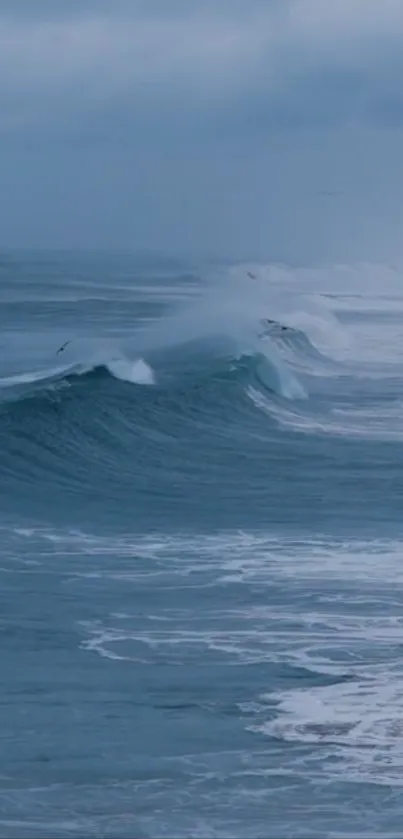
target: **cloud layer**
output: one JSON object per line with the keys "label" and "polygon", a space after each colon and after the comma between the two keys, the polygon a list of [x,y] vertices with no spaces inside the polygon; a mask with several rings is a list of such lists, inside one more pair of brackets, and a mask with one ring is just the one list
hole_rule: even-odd
{"label": "cloud layer", "polygon": [[[82,172],[88,195],[100,190],[110,204],[132,214],[140,238],[177,246],[184,198],[198,235],[187,236],[188,244],[229,248],[237,212],[236,237],[243,239],[245,249],[261,248],[265,238],[286,244],[287,201],[313,219],[320,209],[312,194],[337,182],[367,202],[377,186],[384,217],[388,190],[392,190],[393,217],[403,172],[397,154],[403,122],[403,5],[401,0],[269,0],[138,0],[69,0],[3,0],[0,10],[0,134],[5,150],[0,171],[9,187],[24,195],[24,171],[36,196],[51,170],[74,173],[92,151],[98,161]],[[77,235],[70,214],[79,194],[66,185],[58,200],[73,241]],[[150,193],[159,199],[157,212],[152,201],[147,224],[140,218],[133,190],[146,208]],[[339,212],[326,208],[329,224],[343,230],[342,215],[353,211],[347,205]],[[87,198],[87,215],[96,219],[99,209]],[[162,221],[164,203],[171,219],[177,217],[176,226]],[[212,201],[220,205],[222,240]],[[56,199],[51,189],[42,220]],[[87,221],[89,239],[100,237]],[[29,156],[35,155],[36,181]],[[31,217],[33,241],[38,235]],[[209,228],[208,218],[214,219],[214,231]],[[109,228],[107,210],[103,229]],[[126,230],[123,243],[133,235]]]}
{"label": "cloud layer", "polygon": [[79,114],[82,120],[114,107],[117,100],[133,104],[141,115],[158,110],[163,102],[164,120],[170,107],[174,116],[179,109],[202,109],[206,115],[220,107],[229,111],[263,109],[271,123],[291,122],[295,126],[327,119],[339,120],[401,121],[403,113],[402,73],[403,69],[403,4],[398,0],[340,0],[333,4],[317,0],[225,2],[150,3],[23,3],[2,4],[0,35],[0,97],[2,130],[45,120],[47,108],[55,108],[60,120]]}

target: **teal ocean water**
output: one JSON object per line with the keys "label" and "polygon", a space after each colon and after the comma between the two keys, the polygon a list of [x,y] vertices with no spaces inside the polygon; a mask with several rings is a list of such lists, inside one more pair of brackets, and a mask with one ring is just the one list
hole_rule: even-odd
{"label": "teal ocean water", "polygon": [[282,837],[400,837],[403,814],[403,567],[403,287],[399,273],[385,266],[363,265],[321,268],[193,263],[150,255],[2,254],[0,261],[0,547],[2,747],[0,761],[0,837],[113,837],[219,839]]}

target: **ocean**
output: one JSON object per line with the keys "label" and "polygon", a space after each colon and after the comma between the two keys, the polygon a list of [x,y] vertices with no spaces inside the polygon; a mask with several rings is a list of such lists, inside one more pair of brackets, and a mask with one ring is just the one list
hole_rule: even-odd
{"label": "ocean", "polygon": [[223,839],[401,837],[403,816],[403,284],[398,270],[384,265],[304,266],[233,264],[159,256],[156,254],[1,253],[0,260],[0,478],[1,664],[0,837],[75,837]]}

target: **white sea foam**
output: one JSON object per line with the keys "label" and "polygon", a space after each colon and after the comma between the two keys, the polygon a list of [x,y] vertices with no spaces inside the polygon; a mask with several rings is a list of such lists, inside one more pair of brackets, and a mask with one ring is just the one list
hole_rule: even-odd
{"label": "white sea foam", "polygon": [[[403,667],[400,656],[403,637],[403,542],[399,540],[304,538],[252,532],[225,532],[210,536],[173,535],[98,537],[83,533],[28,528],[16,531],[16,539],[36,540],[35,556],[44,563],[59,553],[72,556],[68,564],[62,563],[58,573],[70,578],[96,579],[110,585],[136,589],[145,579],[169,591],[211,590],[202,611],[194,611],[191,600],[167,599],[157,613],[150,613],[140,621],[127,605],[99,618],[80,621],[82,648],[107,660],[150,663],[160,660],[177,666],[196,661],[224,666],[259,663],[269,665],[290,666],[300,674],[283,687],[272,689],[268,680],[267,689],[256,695],[252,679],[249,699],[240,705],[243,723],[259,740],[285,740],[306,750],[284,752],[282,770],[299,773],[316,783],[360,782],[403,787],[403,725],[401,717],[403,698]],[[241,592],[247,585],[267,594],[258,601],[232,596],[234,586]],[[35,567],[15,573],[42,573]],[[214,590],[221,592],[216,602],[212,596]]]}
{"label": "white sea foam", "polygon": [[301,410],[273,401],[256,388],[249,386],[246,391],[254,405],[265,412],[277,422],[282,428],[306,434],[349,438],[354,439],[400,442],[403,438],[403,427],[402,423],[403,409],[403,399],[398,399],[388,404],[373,404],[367,407],[358,408],[350,406],[346,407],[333,407],[326,411]]}
{"label": "white sea foam", "polygon": [[[403,289],[399,272],[379,266],[337,266],[332,269],[319,269],[315,271],[283,269],[279,271],[263,268],[261,281],[267,284],[282,284],[296,306],[288,321],[304,330],[314,348],[319,349],[321,354],[317,355],[300,341],[276,335],[277,347],[287,365],[304,376],[303,382],[312,398],[304,408],[272,400],[255,387],[249,387],[247,393],[256,406],[268,414],[284,429],[312,435],[326,435],[356,439],[400,442],[403,438],[403,330],[402,325]],[[328,347],[321,339],[319,332],[309,331],[309,318],[300,303],[302,291],[321,300],[321,305],[341,319],[340,330],[323,321],[329,336]],[[320,402],[315,400],[315,393],[320,390]],[[317,385],[314,379],[319,377],[323,381]]]}
{"label": "white sea foam", "polygon": [[[336,359],[352,363],[401,363],[403,355],[403,331],[401,327],[401,316],[403,309],[403,289],[402,270],[384,265],[359,264],[355,265],[340,265],[318,268],[303,268],[293,269],[286,266],[260,265],[253,268],[257,278],[256,284],[249,282],[249,294],[269,311],[273,302],[273,316],[286,324],[303,330],[314,344]],[[244,278],[249,266],[238,266],[231,272],[239,285],[245,284]],[[341,317],[344,313],[348,313],[349,318]]]}
{"label": "white sea foam", "polygon": [[155,376],[151,367],[142,359],[133,362],[122,358],[107,362],[106,366],[110,373],[116,378],[136,384],[147,385],[151,385],[155,383]]}

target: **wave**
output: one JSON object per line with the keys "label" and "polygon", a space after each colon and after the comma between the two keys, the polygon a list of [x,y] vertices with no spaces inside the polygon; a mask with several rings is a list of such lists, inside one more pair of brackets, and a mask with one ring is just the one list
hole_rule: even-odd
{"label": "wave", "polygon": [[332,362],[318,350],[307,335],[301,329],[287,328],[286,332],[281,324],[268,325],[259,318],[253,330],[248,323],[246,329],[236,329],[240,322],[227,324],[225,329],[220,329],[217,315],[209,330],[204,323],[196,330],[186,331],[176,317],[160,325],[158,334],[149,329],[148,341],[142,341],[143,347],[148,344],[148,360],[141,356],[132,360],[126,355],[110,348],[87,351],[78,358],[68,350],[66,363],[23,372],[0,378],[0,402],[21,399],[70,384],[80,377],[107,374],[117,380],[139,386],[162,384],[186,380],[189,386],[200,377],[204,380],[218,371],[223,374],[248,367],[250,376],[269,392],[290,400],[306,398],[306,389],[299,377],[300,372],[314,376],[320,371],[325,374],[331,370]]}
{"label": "wave", "polygon": [[[77,359],[75,346],[69,347],[64,364],[33,371],[28,371],[0,379],[0,434],[7,424],[6,446],[12,450],[21,448],[20,436],[48,445],[48,431],[54,422],[55,410],[63,425],[56,446],[62,456],[79,460],[87,450],[99,462],[108,463],[108,470],[117,467],[111,446],[121,448],[128,452],[141,445],[161,445],[169,439],[188,440],[195,434],[218,440],[235,437],[249,444],[248,431],[264,436],[290,415],[286,403],[309,403],[311,377],[333,373],[334,362],[317,348],[309,336],[300,328],[283,329],[281,324],[262,328],[261,307],[258,320],[224,317],[218,306],[213,309],[212,321],[206,317],[208,309],[205,303],[204,313],[199,314],[199,329],[189,329],[181,312],[161,324],[158,332],[153,328],[136,342],[143,351],[148,343],[148,351],[131,360],[129,355],[109,347],[85,352]],[[292,423],[305,414],[302,404],[291,411]],[[64,463],[58,467],[62,475],[67,467]],[[194,310],[191,322],[196,323]]]}
{"label": "wave", "polygon": [[87,364],[82,363],[62,365],[42,370],[17,374],[7,377],[0,378],[0,401],[8,399],[20,399],[42,390],[51,389],[63,383],[68,384],[72,379],[100,371],[108,373],[115,378],[129,383],[141,385],[153,385],[155,381],[154,371],[142,358],[133,361],[123,358],[114,358],[101,363]]}
{"label": "wave", "polygon": [[172,484],[186,494],[185,481],[206,486],[218,467],[231,477],[240,456],[249,462],[263,484],[268,480],[261,461],[278,432],[280,407],[295,405],[299,415],[311,401],[312,379],[336,373],[335,364],[303,327],[301,314],[298,325],[291,326],[288,312],[288,330],[280,329],[287,319],[284,307],[276,306],[280,317],[277,329],[267,329],[263,322],[276,314],[274,303],[269,307],[266,299],[243,304],[221,289],[152,323],[143,325],[119,349],[106,342],[95,347],[72,339],[63,357],[64,364],[54,364],[0,378],[0,438],[6,455],[1,468],[8,481],[18,481],[18,493],[28,492],[30,483],[49,480],[64,493],[85,492],[88,500],[105,487],[119,499],[136,489],[146,499],[152,485],[154,491],[168,492]]}
{"label": "wave", "polygon": [[[262,387],[287,399],[306,398],[306,383],[299,376],[328,375],[332,366],[331,358],[322,352],[321,339],[325,335],[327,351],[330,336],[334,344],[340,337],[340,324],[326,307],[309,297],[287,292],[275,284],[268,285],[264,276],[257,273],[252,283],[244,268],[229,272],[216,283],[216,277],[210,277],[214,284],[202,287],[196,300],[174,301],[174,308],[152,323],[143,320],[133,339],[124,350],[106,344],[93,347],[73,335],[63,346],[68,345],[62,365],[44,365],[38,370],[20,372],[0,379],[0,401],[10,398],[24,398],[32,393],[70,383],[76,377],[105,372],[116,379],[136,385],[155,385],[162,365],[165,380],[165,358],[175,371],[183,372],[188,361],[188,382],[198,377],[202,366],[207,377],[214,366],[235,364],[244,357],[251,357],[251,366]],[[267,316],[279,329],[267,328]]]}
{"label": "wave", "polygon": [[264,391],[268,398],[292,400],[306,397],[305,391],[294,374],[279,357],[275,347],[263,347],[258,353],[251,347],[234,355],[225,347],[215,348],[204,342],[182,345],[178,348],[154,354],[153,362],[140,358],[133,361],[126,357],[116,355],[52,367],[46,370],[21,373],[0,380],[0,436],[7,455],[2,467],[26,480],[31,469],[34,476],[57,475],[57,480],[71,488],[87,478],[82,475],[83,464],[87,462],[88,476],[93,473],[95,463],[105,479],[105,471],[115,482],[119,479],[122,486],[132,479],[129,461],[138,462],[139,451],[149,452],[151,459],[164,460],[175,439],[179,448],[177,458],[184,447],[198,442],[200,456],[210,458],[214,441],[222,448],[222,441],[242,436],[247,446],[248,426],[263,422],[247,393],[249,384]]}
{"label": "wave", "polygon": [[[0,335],[2,366],[0,385],[0,500],[4,516],[25,515],[27,524],[52,518],[63,523],[73,509],[75,522],[84,528],[94,515],[106,530],[119,520],[127,526],[182,528],[193,523],[237,527],[243,522],[310,522],[310,513],[326,527],[333,516],[354,528],[347,499],[330,511],[335,464],[343,463],[358,477],[369,463],[376,464],[401,441],[401,370],[398,356],[400,323],[391,318],[381,323],[372,316],[338,313],[338,300],[313,301],[290,276],[273,284],[255,270],[257,283],[236,276],[217,281],[204,277],[188,297],[171,299],[167,283],[163,301],[157,293],[154,307],[142,305],[147,298],[130,289],[131,300],[98,310],[57,308],[51,311],[16,309]],[[398,507],[399,494],[395,490],[387,500],[388,511]],[[323,495],[330,501],[321,510],[316,501]],[[54,354],[68,338],[70,343],[61,355]],[[379,518],[385,515],[379,492]],[[288,491],[299,500],[293,509]],[[278,323],[268,330],[268,320]]]}

